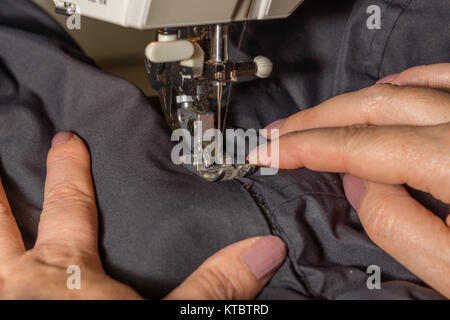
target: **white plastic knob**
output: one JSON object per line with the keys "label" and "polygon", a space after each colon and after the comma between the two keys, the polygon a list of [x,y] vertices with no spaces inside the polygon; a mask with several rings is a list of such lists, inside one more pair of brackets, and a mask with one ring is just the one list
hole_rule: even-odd
{"label": "white plastic knob", "polygon": [[194,46],[194,53],[190,59],[181,61],[180,64],[182,66],[188,67],[193,69],[193,77],[196,78],[201,77],[203,73],[204,63],[204,57],[205,55],[203,50],[199,44],[197,43],[192,43]]}
{"label": "white plastic knob", "polygon": [[258,56],[254,59],[255,65],[256,63],[257,69],[256,76],[260,78],[268,78],[271,74],[273,70],[273,65],[271,61],[266,57],[262,56]]}
{"label": "white plastic knob", "polygon": [[150,62],[157,63],[163,63],[180,61],[189,59],[193,56],[194,52],[194,45],[190,41],[184,40],[177,40],[173,41],[156,41],[151,43],[146,47],[145,54],[147,58]]}

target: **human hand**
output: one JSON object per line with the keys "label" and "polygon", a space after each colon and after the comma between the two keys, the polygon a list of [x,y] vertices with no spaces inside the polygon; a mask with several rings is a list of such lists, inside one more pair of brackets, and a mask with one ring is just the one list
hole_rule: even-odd
{"label": "human hand", "polygon": [[[276,166],[282,169],[290,169],[306,167],[312,170],[347,173],[343,182],[348,200],[358,213],[360,220],[368,235],[376,244],[437,291],[450,298],[450,215],[444,222],[413,199],[401,185],[405,184],[431,194],[445,203],[450,203],[450,63],[412,68],[381,80],[376,85],[359,91],[338,96],[315,107],[269,125],[267,129],[279,129],[279,138],[273,137],[279,145],[279,155],[271,155],[270,143],[253,150],[248,157],[251,163]],[[274,156],[279,156],[278,161],[264,162]]]}
{"label": "human hand", "polygon": [[[2,185],[0,184],[0,299],[140,299],[139,294],[126,285],[114,280],[104,272],[98,251],[98,220],[94,189],[90,169],[90,155],[82,140],[77,136],[63,131],[54,137],[47,161],[47,175],[45,184],[43,209],[41,215],[36,243],[33,249],[25,250],[21,235],[13,216]],[[286,251],[284,243],[278,237],[268,236],[248,239],[229,246],[215,254],[204,263],[186,280],[166,297],[166,299],[249,299],[254,298],[285,259]],[[69,276],[66,272],[68,267],[73,265],[79,266],[81,273],[81,288],[77,290],[69,290],[66,284]]]}

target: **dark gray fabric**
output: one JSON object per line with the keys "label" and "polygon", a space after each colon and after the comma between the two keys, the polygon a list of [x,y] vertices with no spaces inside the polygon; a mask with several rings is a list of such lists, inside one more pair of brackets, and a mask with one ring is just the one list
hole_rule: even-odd
{"label": "dark gray fabric", "polygon": [[[283,116],[315,105],[335,95],[369,86],[382,77],[416,65],[450,61],[450,25],[448,21],[450,7],[447,1],[398,1],[308,1],[287,21],[254,23],[247,33],[245,47],[249,56],[270,52],[276,67],[275,73],[270,82],[248,83],[241,85],[234,93],[234,102],[240,106],[233,109],[233,120],[238,126],[246,128],[257,127],[259,123],[269,123]],[[412,298],[437,297],[428,290],[416,285],[422,283],[370,241],[362,230],[355,212],[348,206],[342,189],[340,175],[313,173],[303,170],[284,172],[275,177],[267,177],[246,179],[250,190],[265,203],[265,212],[273,228],[274,233],[282,236],[288,244],[296,275],[306,289],[306,295],[318,298]],[[449,213],[449,206],[421,192],[409,189],[411,193],[421,202],[444,219]],[[367,266],[373,264],[380,266],[384,282],[380,291],[368,291],[365,283]],[[370,30],[365,26],[369,15],[365,12],[369,5],[379,5],[382,13],[382,30]]]}
{"label": "dark gray fabric", "polygon": [[[248,237],[273,233],[282,237],[288,245],[289,257],[259,298],[280,299],[420,298],[424,299],[441,298],[370,241],[344,196],[340,175],[298,170],[281,172],[277,176],[261,177],[256,176],[232,182],[209,184],[171,163],[169,133],[156,104],[151,102],[130,83],[101,71],[84,55],[57,24],[27,0],[1,0],[0,8],[0,170],[8,197],[28,247],[32,246],[35,239],[42,201],[46,154],[52,137],[59,130],[70,130],[80,135],[87,143],[92,154],[92,169],[97,194],[101,226],[100,248],[105,268],[110,275],[132,286],[147,298],[160,298],[176,286],[210,255],[229,244]],[[334,95],[370,85],[381,76],[418,64],[450,61],[449,9],[447,0],[340,1],[308,0],[287,20],[249,23],[242,50],[242,56],[268,55],[276,65],[275,74],[268,80],[242,83],[233,89],[230,125],[243,128],[260,128],[275,120],[316,104]],[[366,7],[377,3],[382,9],[382,30],[366,29]],[[382,272],[382,290],[368,290],[366,268],[372,264],[380,265]],[[443,217],[449,207],[417,192]],[[240,24],[232,29],[235,40],[239,36]]]}

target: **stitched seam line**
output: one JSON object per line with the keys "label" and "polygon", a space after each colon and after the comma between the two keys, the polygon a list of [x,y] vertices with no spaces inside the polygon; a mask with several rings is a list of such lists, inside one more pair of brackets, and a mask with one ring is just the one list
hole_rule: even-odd
{"label": "stitched seam line", "polygon": [[387,48],[387,46],[389,42],[394,30],[401,15],[405,12],[412,2],[414,0],[410,0],[409,2],[402,7],[402,9],[397,16],[391,29],[389,33],[386,38],[383,50],[381,54],[381,56],[377,71],[378,78],[380,78],[381,75],[380,74],[382,63],[383,63]]}
{"label": "stitched seam line", "polygon": [[[369,74],[368,69],[369,71],[370,59],[371,61],[370,57],[372,53],[372,50],[373,44],[378,33],[374,32],[373,33],[368,50],[366,57],[366,62],[364,65],[364,73],[365,75]],[[386,12],[390,7],[391,5],[393,0],[389,0],[387,3]],[[393,26],[389,32],[390,34],[392,31]],[[379,65],[378,68],[377,70],[379,70]],[[379,78],[379,74],[378,74],[378,78]]]}
{"label": "stitched seam line", "polygon": [[254,182],[246,183],[242,181],[238,180],[246,191],[251,195],[267,220],[273,234],[278,235],[283,238],[286,243],[288,250],[287,258],[295,271],[300,281],[304,286],[308,294],[313,297],[318,299],[322,298],[319,295],[315,294],[309,284],[306,280],[306,276],[303,271],[299,269],[296,265],[295,260],[296,262],[294,246],[292,242],[288,236],[281,227],[275,217],[270,211],[265,204],[262,195],[261,195],[253,189]]}
{"label": "stitched seam line", "polygon": [[[274,235],[280,235],[286,243],[288,249],[288,253],[287,257],[298,277],[309,295],[315,299],[331,299],[331,297],[323,296],[315,292],[309,283],[305,274],[296,263],[298,254],[296,249],[288,235],[284,231],[278,222],[275,216],[267,207],[264,202],[264,197],[253,189],[254,182],[246,183],[242,181],[238,180],[245,190],[247,190],[260,208],[264,215]],[[324,193],[305,193],[295,198],[287,200],[284,204],[304,196],[316,196],[333,197],[344,200],[346,199],[341,196]]]}
{"label": "stitched seam line", "polygon": [[304,193],[294,198],[290,199],[287,200],[277,205],[280,206],[284,205],[292,201],[296,200],[305,196],[319,196],[330,197],[339,199],[343,200],[347,200],[345,197],[338,195],[331,194],[318,192],[317,193],[311,192],[313,193]]}

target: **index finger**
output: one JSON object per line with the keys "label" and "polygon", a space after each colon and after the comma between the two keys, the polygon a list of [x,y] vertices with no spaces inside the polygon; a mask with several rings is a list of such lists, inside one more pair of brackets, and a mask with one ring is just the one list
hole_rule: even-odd
{"label": "index finger", "polygon": [[297,113],[286,119],[280,128],[279,135],[283,135],[291,132],[315,128],[348,126],[356,124],[379,125],[412,125],[421,126],[441,124],[450,121],[450,96],[447,92],[425,88],[413,87],[399,87],[386,84],[376,84],[376,85],[353,92],[340,95],[328,100],[317,106]]}
{"label": "index finger", "polygon": [[264,159],[266,154],[271,158],[278,156],[278,167],[282,169],[291,169],[303,167],[318,171],[343,172],[371,181],[389,184],[407,184],[414,188],[431,193],[437,198],[450,204],[450,122],[443,125],[423,127],[397,126],[360,126],[314,129],[291,133],[281,137],[276,141],[279,145],[278,155],[269,154],[272,148],[269,144],[261,146],[250,153],[248,158],[250,163],[265,165],[260,159]]}

